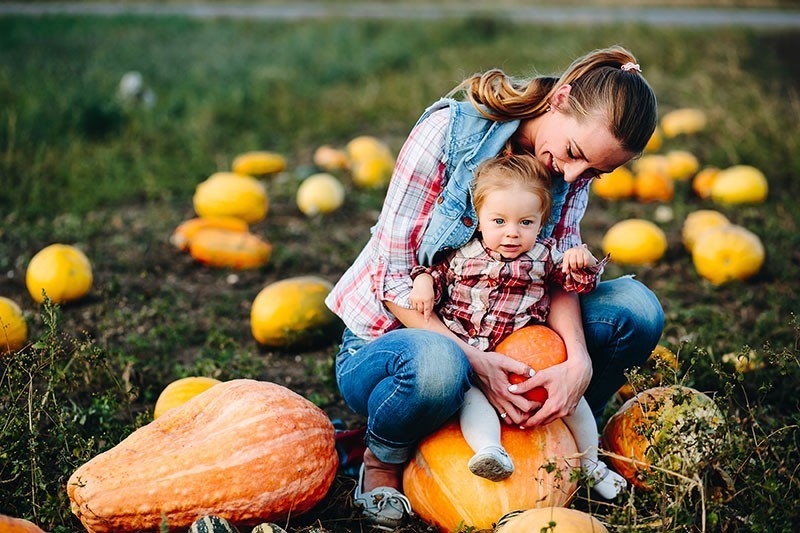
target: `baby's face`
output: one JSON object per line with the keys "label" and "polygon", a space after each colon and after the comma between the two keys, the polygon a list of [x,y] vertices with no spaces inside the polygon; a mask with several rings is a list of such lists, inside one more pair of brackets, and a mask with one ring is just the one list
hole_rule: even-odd
{"label": "baby's face", "polygon": [[482,234],[484,245],[491,250],[500,253],[504,259],[514,259],[527,252],[533,247],[541,227],[541,201],[537,195],[518,186],[513,186],[509,188],[495,190],[487,194],[481,207],[478,211],[478,227]]}

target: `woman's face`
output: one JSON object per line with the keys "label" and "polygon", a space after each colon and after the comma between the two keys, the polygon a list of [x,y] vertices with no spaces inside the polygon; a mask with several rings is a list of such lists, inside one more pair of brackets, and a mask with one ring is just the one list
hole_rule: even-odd
{"label": "woman's face", "polygon": [[622,148],[621,143],[613,136],[605,119],[598,116],[583,117],[579,120],[566,112],[566,96],[569,91],[569,85],[564,85],[558,90],[552,99],[551,110],[536,118],[523,121],[516,133],[514,139],[519,146],[532,152],[535,157],[548,168],[552,175],[562,175],[566,182],[571,183],[581,178],[591,178],[611,171],[630,160],[635,154]]}

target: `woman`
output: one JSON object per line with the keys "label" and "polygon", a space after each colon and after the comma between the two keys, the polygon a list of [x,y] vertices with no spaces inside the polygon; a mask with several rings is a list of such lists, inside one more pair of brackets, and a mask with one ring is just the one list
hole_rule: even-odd
{"label": "woman", "polygon": [[[480,388],[506,423],[530,428],[572,413],[583,395],[597,417],[624,380],[625,369],[645,362],[661,335],[664,313],[652,292],[630,277],[601,282],[593,292],[580,296],[552,287],[548,325],[566,341],[568,361],[535,374],[523,364],[495,352],[477,350],[459,339],[434,315],[427,321],[409,305],[412,267],[432,264],[435,255],[461,246],[473,236],[477,218],[470,194],[473,170],[484,160],[494,156],[510,142],[515,153],[530,153],[552,173],[553,211],[541,234],[555,239],[560,252],[581,245],[579,223],[585,211],[591,179],[613,170],[641,153],[655,128],[657,117],[655,97],[631,54],[620,46],[591,52],[575,61],[559,79],[544,76],[517,83],[496,69],[467,79],[453,91],[465,90],[468,101],[444,99],[431,106],[418,121],[399,154],[381,215],[365,248],[328,296],[327,304],[347,325],[336,361],[337,382],[347,405],[367,418],[367,448],[355,498],[366,519],[379,526],[393,528],[400,524],[411,508],[400,490],[402,469],[417,442],[456,413],[473,383]],[[522,394],[538,386],[548,390],[548,399],[543,405],[523,398]],[[522,384],[510,385],[509,372],[532,376]]]}

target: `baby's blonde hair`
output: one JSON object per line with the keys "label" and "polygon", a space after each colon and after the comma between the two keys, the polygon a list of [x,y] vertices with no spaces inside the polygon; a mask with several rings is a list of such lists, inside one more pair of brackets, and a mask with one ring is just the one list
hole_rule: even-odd
{"label": "baby's blonde hair", "polygon": [[473,204],[477,212],[481,208],[488,194],[493,191],[503,189],[512,185],[518,185],[537,196],[540,201],[542,214],[541,219],[543,224],[549,219],[552,207],[552,198],[550,190],[550,175],[546,168],[532,155],[519,155],[504,151],[498,156],[485,160],[476,168],[473,192]]}

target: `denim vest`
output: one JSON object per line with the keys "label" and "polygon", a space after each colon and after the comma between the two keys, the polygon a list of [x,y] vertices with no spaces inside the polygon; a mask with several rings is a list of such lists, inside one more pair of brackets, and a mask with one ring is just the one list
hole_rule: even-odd
{"label": "denim vest", "polygon": [[[437,252],[458,248],[466,244],[473,235],[477,226],[477,215],[471,199],[474,171],[481,162],[498,154],[519,126],[520,120],[500,122],[485,118],[470,102],[441,99],[424,112],[418,123],[435,111],[448,106],[450,112],[444,156],[446,183],[433,209],[431,218],[423,235],[417,256],[421,265],[431,265]],[[541,230],[541,237],[549,237],[560,217],[568,186],[559,176],[552,182],[553,208],[551,217]]]}

